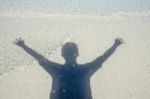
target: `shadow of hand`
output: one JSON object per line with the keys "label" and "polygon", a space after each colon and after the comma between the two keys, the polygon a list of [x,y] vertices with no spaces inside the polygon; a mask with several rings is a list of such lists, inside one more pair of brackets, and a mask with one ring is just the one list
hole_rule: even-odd
{"label": "shadow of hand", "polygon": [[123,44],[124,44],[124,42],[122,38],[116,38],[115,41],[115,45],[118,45],[116,46]]}
{"label": "shadow of hand", "polygon": [[22,38],[18,38],[18,40],[17,38],[15,42],[14,40],[14,44],[15,44],[20,47],[24,46],[25,44],[23,39]]}

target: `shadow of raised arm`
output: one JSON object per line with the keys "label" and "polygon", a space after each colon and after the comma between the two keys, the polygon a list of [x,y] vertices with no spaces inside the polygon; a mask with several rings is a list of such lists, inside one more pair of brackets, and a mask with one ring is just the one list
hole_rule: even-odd
{"label": "shadow of raised arm", "polygon": [[56,64],[57,66],[59,65],[55,63],[50,61],[42,55],[37,52],[29,47],[25,44],[23,39],[19,38],[20,39],[16,39],[16,41],[14,43],[18,46],[22,48],[29,54],[36,59],[41,66],[48,72],[50,73],[54,70],[57,69]]}
{"label": "shadow of raised arm", "polygon": [[115,42],[107,51],[105,51],[103,55],[98,57],[93,61],[87,64],[87,69],[90,70],[91,75],[92,74],[98,70],[102,65],[114,52],[118,46],[124,43],[122,39],[121,38],[117,38],[116,37]]}

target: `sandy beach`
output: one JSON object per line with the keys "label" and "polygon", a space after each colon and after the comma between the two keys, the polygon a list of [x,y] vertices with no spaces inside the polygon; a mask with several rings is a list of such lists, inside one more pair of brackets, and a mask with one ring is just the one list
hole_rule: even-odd
{"label": "sandy beach", "polygon": [[20,37],[24,39],[26,44],[52,61],[62,64],[64,64],[64,60],[61,56],[61,49],[62,45],[66,42],[74,42],[78,45],[79,51],[78,63],[83,64],[92,61],[96,58],[101,55],[113,44],[116,37],[120,37],[124,39],[125,43],[118,48],[115,52],[91,78],[91,87],[92,91],[93,99],[131,99],[149,99],[150,95],[150,88],[149,84],[150,80],[149,78],[150,74],[149,51],[150,47],[149,46],[150,42],[149,37],[149,27],[150,23],[146,22],[143,18],[139,17],[126,17],[120,15],[119,17],[113,16],[92,17],[90,16],[61,16],[37,17],[29,17],[25,18],[19,17],[0,17],[1,24],[0,37],[1,40],[0,45],[1,46],[0,51],[1,54],[0,59],[0,71],[1,75],[0,84],[0,99],[34,99],[32,98],[40,99],[49,99],[52,81],[51,77],[37,62],[37,61],[12,42],[17,38]]}
{"label": "sandy beach", "polygon": [[32,0],[30,2],[21,0],[21,1],[14,0],[14,2],[6,0],[0,0],[0,99],[50,99],[50,94],[52,87],[52,78],[42,67],[37,61],[37,60],[27,53],[20,47],[13,43],[16,39],[21,38],[25,41],[25,44],[39,53],[51,61],[61,64],[65,63],[64,59],[61,55],[61,47],[67,42],[73,42],[77,44],[79,51],[79,55],[77,59],[77,64],[83,64],[91,62],[98,57],[104,54],[104,52],[114,44],[116,38],[119,37],[123,39],[125,43],[118,47],[114,53],[105,61],[100,69],[91,77],[90,82],[93,99],[150,99],[150,51],[150,27],[150,13],[148,1],[144,0],[138,2],[134,0],[129,2],[128,0],[124,1],[114,0],[110,1],[95,0],[86,2],[77,0],[50,1],[44,2],[39,0],[36,2]]}

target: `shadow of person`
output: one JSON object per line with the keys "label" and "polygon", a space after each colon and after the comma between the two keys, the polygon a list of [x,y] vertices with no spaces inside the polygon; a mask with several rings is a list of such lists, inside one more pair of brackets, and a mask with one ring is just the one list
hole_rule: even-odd
{"label": "shadow of person", "polygon": [[66,43],[62,48],[62,56],[63,56],[65,60],[65,64],[60,64],[52,62],[47,59],[43,56],[38,53],[26,45],[22,39],[20,38],[18,39],[16,39],[15,44],[22,48],[29,54],[34,57],[45,70],[51,75],[52,79],[52,87],[50,95],[50,99],[92,99],[92,95],[90,85],[90,79],[93,73],[94,73],[101,67],[103,62],[115,51],[117,47],[123,43],[123,40],[119,38],[115,39],[115,42],[112,47],[107,50],[102,56],[100,56],[93,61],[85,64],[77,64],[76,59],[78,55],[78,48],[76,44],[71,42]]}

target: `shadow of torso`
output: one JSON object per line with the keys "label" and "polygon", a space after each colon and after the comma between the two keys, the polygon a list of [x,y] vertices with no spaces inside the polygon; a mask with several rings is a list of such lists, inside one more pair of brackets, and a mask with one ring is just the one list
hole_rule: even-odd
{"label": "shadow of torso", "polygon": [[53,65],[51,64],[47,64],[47,69],[46,69],[49,74],[50,72],[50,74],[52,78],[52,87],[50,97],[50,99],[92,99],[91,93],[90,82],[90,70],[87,68],[83,68],[88,66],[80,65],[72,66],[56,64],[55,65],[53,70],[48,68],[48,65]]}

